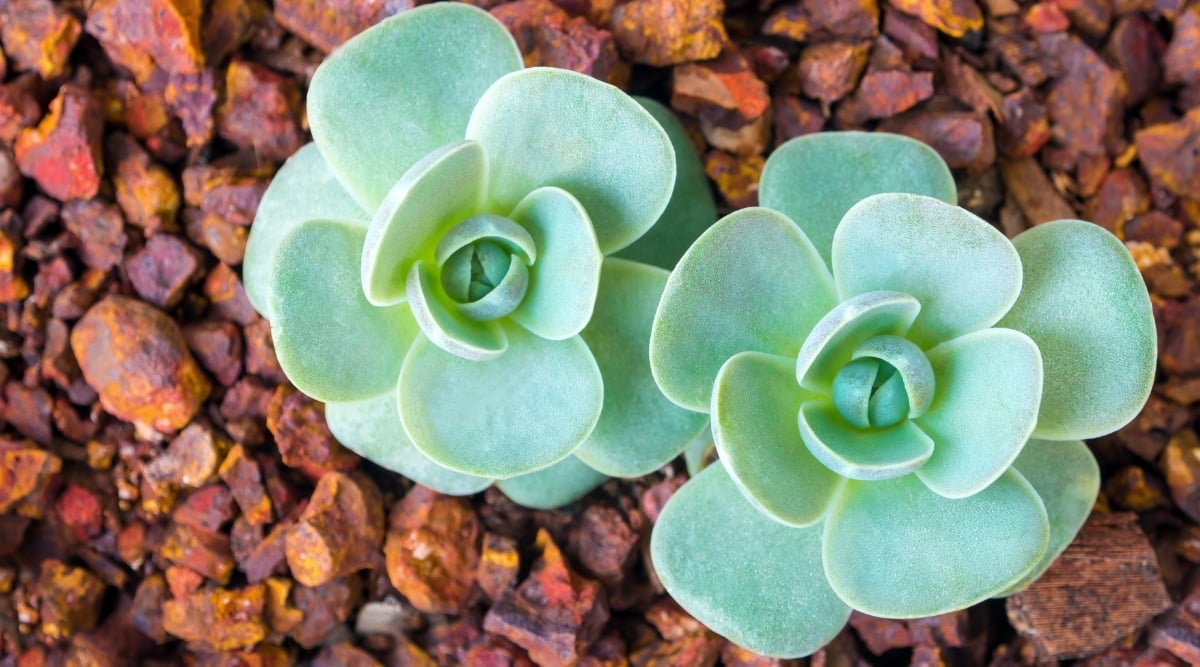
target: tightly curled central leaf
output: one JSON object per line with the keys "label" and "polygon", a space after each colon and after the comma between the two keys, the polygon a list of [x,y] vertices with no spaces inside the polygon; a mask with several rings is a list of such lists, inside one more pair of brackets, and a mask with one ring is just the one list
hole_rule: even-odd
{"label": "tightly curled central leaf", "polygon": [[520,305],[526,294],[530,281],[528,266],[536,255],[534,242],[528,231],[506,218],[489,214],[480,214],[469,218],[455,226],[439,241],[435,256],[441,267],[441,284],[447,295],[454,301],[458,311],[467,318],[479,321],[488,321],[510,314]]}
{"label": "tightly curled central leaf", "polygon": [[885,335],[869,339],[853,352],[853,360],[839,371],[833,380],[832,399],[839,414],[851,425],[860,428],[879,428],[891,426],[907,418],[916,418],[925,412],[933,398],[935,380],[933,370],[923,351],[907,339],[897,336]]}

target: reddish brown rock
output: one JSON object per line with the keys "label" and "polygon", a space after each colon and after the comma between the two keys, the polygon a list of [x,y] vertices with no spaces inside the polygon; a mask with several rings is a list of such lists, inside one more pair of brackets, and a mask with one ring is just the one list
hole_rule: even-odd
{"label": "reddish brown rock", "polygon": [[252,583],[260,582],[285,569],[286,563],[286,553],[285,549],[286,537],[290,524],[286,523],[277,523],[261,541],[251,547],[248,552],[240,556],[235,551],[235,557],[239,568],[245,575],[248,581]]}
{"label": "reddish brown rock", "polygon": [[597,582],[586,579],[572,571],[566,563],[561,552],[545,530],[540,529],[536,542],[542,553],[528,577],[515,591],[506,592],[490,609],[484,619],[484,629],[504,637],[526,650],[534,661],[543,667],[572,664],[580,659],[589,644],[597,639],[609,615],[603,589]]}
{"label": "reddish brown rock", "polygon": [[1200,82],[1200,7],[1191,6],[1187,11],[1183,12],[1175,23],[1172,37],[1163,57],[1163,68],[1166,82],[1186,85]]}
{"label": "reddish brown rock", "polygon": [[347,642],[341,642],[336,644],[328,645],[323,649],[311,663],[312,667],[384,667],[374,656]]}
{"label": "reddish brown rock", "polygon": [[714,181],[719,191],[731,208],[740,208],[758,205],[758,186],[765,160],[759,155],[737,157],[726,152],[714,150],[705,154],[703,160],[706,174]]}
{"label": "reddish brown rock", "polygon": [[202,286],[203,295],[210,301],[209,315],[244,326],[254,323],[257,316],[246,295],[244,287],[237,274],[228,265],[220,263],[209,272]]}
{"label": "reddish brown rock", "polygon": [[932,146],[951,168],[963,168],[973,172],[989,168],[995,161],[995,147],[992,124],[988,116],[972,111],[915,111],[890,119],[880,125],[880,130],[902,134],[918,139]]}
{"label": "reddish brown rock", "polygon": [[242,371],[243,342],[240,329],[234,323],[211,320],[207,320],[185,326],[182,332],[189,347],[200,363],[221,385],[230,386],[238,380]]}
{"label": "reddish brown rock", "polygon": [[762,26],[761,31],[765,35],[787,38],[797,42],[805,42],[814,31],[811,19],[800,1],[779,6],[767,17]]}
{"label": "reddish brown rock", "polygon": [[165,451],[147,466],[145,475],[154,483],[193,488],[198,488],[206,484],[215,477],[218,467],[230,446],[228,441],[206,424],[195,422],[187,426],[171,442]]}
{"label": "reddish brown rock", "polygon": [[920,18],[923,22],[952,37],[961,37],[970,32],[979,30],[983,27],[984,19],[979,6],[975,0],[889,0],[889,4],[897,9]]}
{"label": "reddish brown rock", "polygon": [[169,76],[163,94],[166,102],[175,116],[180,120],[185,133],[187,147],[194,148],[205,145],[212,139],[214,125],[212,110],[217,99],[217,95],[214,70],[207,68],[195,73],[173,73]]}
{"label": "reddish brown rock", "polygon": [[909,626],[905,621],[879,618],[855,611],[850,616],[849,623],[872,654],[881,655],[887,651],[898,648],[908,648],[913,646],[915,642]]}
{"label": "reddish brown rock", "polygon": [[586,508],[573,525],[568,535],[567,550],[583,568],[585,572],[609,585],[615,585],[621,581],[636,555],[639,536],[621,511],[615,508],[599,505],[591,505]]}
{"label": "reddish brown rock", "polygon": [[273,3],[275,20],[283,27],[327,54],[352,37],[387,17],[411,8],[417,4],[414,0],[367,0],[351,2],[317,3],[310,0],[278,0]]}
{"label": "reddish brown rock", "polygon": [[1162,456],[1161,463],[1167,483],[1176,506],[1195,521],[1200,521],[1200,441],[1192,431],[1184,430],[1170,437]]}
{"label": "reddish brown rock", "polygon": [[838,41],[820,43],[806,47],[801,53],[798,65],[798,72],[803,92],[808,97],[828,103],[839,100],[854,89],[866,65],[870,49],[870,42],[853,43]]}
{"label": "reddish brown rock", "polygon": [[1026,218],[1034,225],[1054,220],[1074,217],[1074,212],[1054,187],[1042,168],[1033,157],[1000,161],[1000,171],[1009,194],[1019,207]]}
{"label": "reddish brown rock", "polygon": [[104,584],[86,569],[70,567],[59,561],[51,559],[42,562],[37,587],[41,603],[39,608],[40,616],[40,634],[52,641],[68,638],[80,631],[95,627],[100,617],[100,606],[105,589]]}
{"label": "reddish brown rock", "polygon": [[1121,72],[1129,90],[1127,105],[1133,107],[1145,101],[1155,90],[1160,80],[1162,56],[1165,46],[1162,38],[1153,24],[1139,13],[1119,17],[1104,47],[1104,54]]}
{"label": "reddish brown rock", "polygon": [[162,308],[169,308],[179,303],[186,288],[203,274],[203,257],[197,250],[177,236],[166,234],[159,234],[150,238],[142,248],[128,258],[123,265],[133,287],[144,300]]}
{"label": "reddish brown rock", "polygon": [[804,11],[812,27],[816,30],[826,34],[845,39],[870,39],[878,35],[879,21],[879,8],[876,0],[857,0],[839,1],[817,0],[801,0]]}
{"label": "reddish brown rock", "polygon": [[737,127],[761,117],[769,106],[770,102],[766,84],[757,77],[749,60],[738,51],[729,50],[718,59],[701,63],[687,63],[673,69],[671,106],[684,113],[699,117],[703,120],[732,127]]}
{"label": "reddish brown rock", "polygon": [[13,511],[32,518],[39,518],[43,515],[45,496],[49,487],[63,467],[59,457],[28,442],[19,442],[0,440],[0,515]]}
{"label": "reddish brown rock", "polygon": [[1046,57],[1059,64],[1062,74],[1055,79],[1045,100],[1054,139],[1073,154],[1101,154],[1121,137],[1124,102],[1128,89],[1122,76],[1106,64],[1098,54],[1076,37],[1060,33],[1039,36],[1038,43]]}
{"label": "reddish brown rock", "polygon": [[241,264],[244,258],[248,235],[246,228],[238,226],[217,215],[206,213],[192,209],[184,210],[185,232],[190,240],[197,245],[209,250],[220,262],[231,265]]}
{"label": "reddish brown rock", "polygon": [[1200,107],[1187,113],[1184,118],[1176,122],[1152,125],[1135,133],[1135,139],[1139,161],[1153,183],[1178,196],[1195,198],[1200,191]]}
{"label": "reddish brown rock", "polygon": [[1027,157],[1035,155],[1051,138],[1049,119],[1045,107],[1034,93],[1026,87],[1003,97],[1001,104],[997,142],[1001,152],[1010,157]]}
{"label": "reddish brown rock", "polygon": [[1084,218],[1101,225],[1121,238],[1125,238],[1123,233],[1125,224],[1135,216],[1149,210],[1151,203],[1147,186],[1138,172],[1130,168],[1112,170],[1105,176],[1095,197],[1089,200],[1084,209]]}
{"label": "reddish brown rock", "polygon": [[188,642],[195,649],[207,651],[221,651],[251,647],[266,638],[266,629],[264,619],[265,588],[261,583],[236,590],[220,589],[198,592],[180,599],[169,600],[163,603],[163,628],[165,632]]}
{"label": "reddish brown rock", "polygon": [[815,103],[792,96],[776,95],[772,102],[773,117],[775,128],[775,147],[792,138],[820,131],[824,126],[826,120],[819,106]]}
{"label": "reddish brown rock", "polygon": [[247,169],[238,164],[216,163],[209,165],[197,165],[186,168],[183,173],[184,199],[188,205],[199,208],[207,214],[215,216],[237,226],[249,226],[253,221],[259,202],[269,183],[270,172],[259,169]]}
{"label": "reddish brown rock", "polygon": [[[169,528],[159,549],[162,558],[181,567],[223,585],[228,583],[233,572],[234,565],[229,536],[211,530],[207,530],[175,521]],[[193,578],[187,588],[193,590],[202,583],[202,579]]]}
{"label": "reddish brown rock", "polygon": [[36,99],[30,91],[18,81],[13,83],[0,85],[0,139],[11,144],[19,135],[22,130],[36,124],[41,116],[41,109]]}
{"label": "reddish brown rock", "polygon": [[305,586],[318,586],[374,564],[384,536],[384,519],[381,496],[375,484],[364,476],[330,472],[321,477],[306,508],[286,535],[286,554],[292,577]]}
{"label": "reddish brown rock", "polygon": [[359,460],[357,456],[344,448],[334,439],[325,422],[324,407],[286,384],[277,389],[269,404],[267,416],[267,425],[275,439],[284,464],[301,472],[311,479],[318,480],[328,471],[346,471],[353,468]]}
{"label": "reddish brown rock", "polygon": [[44,445],[50,445],[52,436],[51,421],[52,402],[49,393],[41,387],[27,387],[18,382],[10,381],[4,385],[4,395],[3,418],[22,435]]}
{"label": "reddish brown rock", "polygon": [[1162,481],[1155,477],[1149,477],[1143,468],[1136,466],[1125,466],[1114,473],[1106,480],[1103,487],[1105,496],[1115,508],[1139,512],[1146,512],[1157,507],[1169,507],[1170,503],[1167,499]]}
{"label": "reddish brown rock", "polygon": [[170,173],[161,165],[155,162],[148,152],[135,140],[127,135],[114,133],[105,141],[108,163],[114,166],[112,178],[116,191],[116,199],[129,222],[152,232],[173,226],[181,203],[179,187]]}
{"label": "reddish brown rock", "polygon": [[8,147],[0,147],[0,207],[15,207],[21,203],[24,193],[24,179],[16,163],[14,155]]}
{"label": "reddish brown rock", "polygon": [[78,198],[87,199],[95,196],[99,189],[103,168],[101,149],[103,122],[99,105],[86,89],[76,84],[65,84],[50,104],[49,112],[36,127],[22,130],[16,140],[15,151],[17,163],[23,173],[36,181],[41,189],[54,198],[65,201]]}
{"label": "reddish brown rock", "polygon": [[152,574],[141,580],[134,596],[129,618],[132,626],[144,635],[158,643],[166,642],[167,635],[163,628],[163,605],[169,596],[165,579],[162,574]]}
{"label": "reddish brown rock", "polygon": [[467,601],[479,566],[478,542],[480,530],[479,522],[470,504],[465,499],[443,496],[420,485],[413,487],[404,498],[392,507],[384,550],[389,581],[417,608],[428,613],[450,613],[460,611]]}
{"label": "reddish brown rock", "polygon": [[349,617],[351,611],[357,600],[356,587],[352,585],[353,579],[337,579],[318,587],[296,586],[293,592],[293,602],[296,608],[301,614],[302,621],[290,631],[292,638],[304,648],[313,648],[327,641]]}
{"label": "reddish brown rock", "polygon": [[0,5],[0,35],[5,53],[20,69],[37,71],[43,79],[53,79],[65,73],[70,55],[82,30],[78,20],[64,8],[49,0],[9,0]]}
{"label": "reddish brown rock", "polygon": [[839,109],[839,117],[847,118],[849,125],[859,125],[870,119],[889,118],[912,108],[933,95],[933,72],[894,70],[879,70],[871,66],[862,78],[856,91],[843,107]]}
{"label": "reddish brown rock", "polygon": [[615,8],[611,31],[624,54],[635,62],[659,67],[709,59],[717,57],[728,40],[722,20],[724,9],[724,0],[634,0]]}
{"label": "reddish brown rock", "polygon": [[491,533],[485,533],[476,578],[479,587],[490,600],[496,601],[504,591],[513,588],[515,585],[520,565],[520,559],[515,539]]}
{"label": "reddish brown rock", "polygon": [[608,31],[594,27],[583,17],[573,17],[548,0],[518,0],[491,9],[492,15],[503,23],[516,40],[523,55],[526,66],[548,66],[576,71],[622,87],[628,80],[629,66],[621,60],[613,37]]}
{"label": "reddish brown rock", "polygon": [[219,135],[240,147],[266,159],[281,162],[297,151],[304,142],[299,122],[301,95],[296,82],[256,63],[235,59],[226,69],[224,102],[216,111],[216,127]]}
{"label": "reddish brown rock", "polygon": [[61,217],[67,230],[77,238],[79,243],[77,252],[81,260],[89,267],[106,271],[116,265],[121,259],[128,239],[124,231],[124,220],[118,207],[110,202],[100,199],[70,201],[62,207]]}
{"label": "reddish brown rock", "polygon": [[104,528],[103,508],[101,501],[93,491],[75,484],[69,484],[59,497],[55,505],[55,509],[65,525],[69,528],[77,541],[83,542],[97,536]]}
{"label": "reddish brown rock", "polygon": [[175,431],[189,422],[211,390],[211,385],[191,356],[176,323],[160,311],[144,303],[120,296],[109,296],[93,306],[77,324],[71,334],[71,346],[87,381],[97,391],[102,406],[120,419],[143,422],[163,432]]}
{"label": "reddish brown rock", "polygon": [[22,300],[29,294],[29,286],[25,279],[16,273],[18,242],[15,238],[2,230],[0,230],[0,302],[7,303]]}
{"label": "reddish brown rock", "polygon": [[[252,525],[262,525],[272,520],[272,504],[263,484],[261,470],[257,462],[247,456],[244,447],[239,444],[230,451],[221,466],[219,474],[230,490],[242,511],[243,518]],[[313,507],[310,501],[307,511]]]}
{"label": "reddish brown rock", "polygon": [[160,68],[170,74],[196,74],[204,65],[204,55],[200,45],[200,25],[202,14],[201,0],[98,0],[90,5],[85,30],[99,41],[112,61],[131,72],[139,83],[144,83]]}

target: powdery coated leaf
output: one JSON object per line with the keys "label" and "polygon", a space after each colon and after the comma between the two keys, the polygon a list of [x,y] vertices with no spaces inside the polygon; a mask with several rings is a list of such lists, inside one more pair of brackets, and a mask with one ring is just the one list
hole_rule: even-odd
{"label": "powdery coated leaf", "polygon": [[822,518],[844,480],[816,459],[805,446],[796,425],[796,415],[802,405],[815,397],[795,384],[791,359],[755,352],[744,352],[736,355],[723,365],[717,377],[713,394],[711,415],[714,439],[722,462],[747,499],[761,511],[779,522],[796,526],[811,526]]}
{"label": "powdery coated leaf", "polygon": [[668,280],[654,322],[650,343],[651,367],[659,387],[670,400],[692,411],[708,412],[716,373],[729,358],[742,351],[757,351],[794,358],[804,338],[818,320],[836,304],[832,278],[811,243],[790,220],[776,212],[761,208],[746,208],[728,215],[703,234],[682,258]]}
{"label": "powdery coated leaf", "polygon": [[1027,443],[1013,465],[1032,485],[1044,502],[1050,522],[1050,535],[1047,549],[1034,569],[1015,585],[999,595],[1006,596],[1016,592],[1040,577],[1069,545],[1086,521],[1097,498],[1100,485],[1100,470],[1094,457],[1083,441],[1047,441],[1034,439]]}
{"label": "powdery coated leaf", "polygon": [[1020,474],[1010,470],[989,487],[964,499],[947,499],[931,491],[914,475],[873,482],[849,481],[825,520],[823,559],[830,584],[850,606],[870,615],[892,618],[912,618],[935,615],[965,608],[1003,590],[1032,570],[1046,549],[1049,532],[1047,513],[1035,490]]}
{"label": "powdery coated leaf", "polygon": [[482,322],[470,319],[461,314],[452,304],[434,270],[427,261],[419,261],[411,266],[408,279],[407,300],[415,319],[426,339],[451,354],[470,360],[482,360],[495,359],[508,349],[508,338],[500,324],[492,321]]}
{"label": "powdery coated leaf", "polygon": [[666,505],[654,527],[651,540],[651,555],[658,576],[672,597],[695,618],[738,645],[767,656],[791,658],[812,654],[833,638],[847,622],[851,609],[839,599],[827,582],[821,564],[822,524],[799,528],[774,521],[749,504],[719,462],[709,466],[675,493]]}
{"label": "powdery coated leaf", "polygon": [[905,194],[883,194],[870,197],[850,208],[834,235],[832,265],[837,287],[842,298],[878,290],[894,290],[909,294],[921,302],[922,309],[908,336],[923,347],[995,324],[1016,300],[1022,285],[1021,260],[1012,244],[999,231],[966,210],[929,197]]}
{"label": "powdery coated leaf", "polygon": [[686,469],[689,476],[695,476],[710,463],[715,460],[715,445],[712,433],[710,420],[705,420],[704,426],[697,433],[685,446],[683,454]]}
{"label": "powdery coated leaf", "polygon": [[605,475],[591,468],[574,456],[570,456],[547,468],[497,482],[497,487],[512,500],[523,506],[536,509],[553,509],[567,505],[580,499],[607,479]]}
{"label": "powdery coated leaf", "polygon": [[242,277],[247,297],[258,312],[268,319],[273,319],[268,298],[272,267],[280,244],[286,236],[302,223],[317,220],[336,221],[365,228],[369,217],[343,188],[314,144],[304,146],[285,162],[273,178],[259,204],[246,246]]}
{"label": "powdery coated leaf", "polygon": [[814,457],[834,472],[847,478],[861,480],[883,480],[898,477],[916,470],[929,459],[934,450],[934,442],[918,427],[910,421],[903,421],[889,428],[858,429],[845,423],[833,405],[823,400],[807,402],[798,412],[799,431],[804,443]]}
{"label": "powdery coated leaf", "polygon": [[868,340],[881,335],[902,335],[906,333],[921,310],[921,304],[912,296],[898,292],[878,291],[854,296],[844,301],[824,315],[808,334],[796,355],[795,376],[800,384],[814,391],[829,393],[838,372],[852,360],[855,350]]}
{"label": "powdery coated leaf", "polygon": [[374,396],[395,385],[403,360],[418,331],[408,307],[377,308],[367,302],[361,290],[357,264],[366,230],[337,222],[311,221],[300,225],[282,241],[276,252],[267,302],[273,315],[272,334],[279,363],[291,382],[304,393],[320,401],[348,401]]}
{"label": "powdery coated leaf", "polygon": [[579,337],[556,342],[542,339],[512,325],[506,329],[509,345],[505,353],[494,359],[473,362],[445,352],[421,335],[414,344],[400,373],[400,414],[406,431],[415,445],[432,460],[455,471],[483,477],[508,478],[538,470],[564,459],[592,432],[600,416],[604,391],[601,374],[590,351]]}
{"label": "powdery coated leaf", "polygon": [[909,193],[931,196],[952,204],[957,202],[956,188],[951,172],[939,155],[924,143],[901,135],[847,131],[806,135],[790,140],[775,150],[766,161],[760,181],[760,205],[780,211],[795,221],[812,241],[827,265],[831,262],[831,251],[835,230],[846,212],[865,197],[882,193]]}
{"label": "powdery coated leaf", "polygon": [[623,477],[636,477],[655,471],[676,457],[695,436],[708,426],[704,416],[678,407],[662,395],[653,379],[647,354],[653,317],[668,276],[668,271],[631,261],[609,258],[604,262],[594,317],[581,334],[595,358],[604,379],[604,407],[596,428],[575,453],[580,460],[605,474]]}
{"label": "powdery coated leaf", "polygon": [[1025,335],[1012,330],[996,328],[974,332],[946,342],[930,350],[928,355],[936,380],[936,398],[927,413],[915,420],[933,439],[935,446],[933,456],[916,474],[933,491],[948,498],[959,498],[971,495],[988,486],[1006,470],[1021,451],[1034,427],[1042,392],[1042,362],[1037,346]]}
{"label": "powdery coated leaf", "polygon": [[376,305],[389,305],[403,301],[406,295],[406,279],[413,263],[422,259],[433,263],[438,240],[455,224],[480,210],[487,178],[487,162],[481,146],[474,142],[461,141],[442,147],[423,157],[393,186],[372,217],[362,252],[361,265],[362,286],[369,300]]}
{"label": "powdery coated leaf", "polygon": [[510,215],[511,219],[529,232],[537,249],[537,261],[530,268],[530,280],[524,300],[511,315],[512,319],[541,337],[553,340],[562,340],[577,335],[591,319],[600,282],[602,256],[589,215],[572,195],[557,187],[544,187],[529,193]]}
{"label": "powdery coated leaf", "polygon": [[491,479],[466,475],[449,470],[435,463],[413,446],[405,433],[399,417],[397,392],[394,388],[378,396],[358,401],[326,403],[325,416],[331,432],[345,446],[378,465],[393,471],[440,493],[451,495],[469,495],[483,490],[491,484]]}
{"label": "powdery coated leaf", "polygon": [[658,218],[667,205],[675,179],[674,153],[665,131],[649,113],[618,88],[573,71],[545,68],[532,68],[505,76],[485,93],[470,118],[466,136],[483,144],[493,169],[489,189],[489,201],[500,208],[513,207],[530,192],[542,186],[556,186],[568,191],[582,203],[594,225],[601,250],[608,255],[638,239]]}
{"label": "powdery coated leaf", "polygon": [[504,75],[521,69],[524,63],[515,43],[503,25],[482,10],[460,3],[441,3],[412,9],[386,19],[343,44],[314,73],[307,99],[307,113],[314,139],[341,182],[365,210],[374,211],[408,168],[433,150],[464,137],[470,115],[485,90]]}
{"label": "powdery coated leaf", "polygon": [[672,270],[689,246],[717,220],[717,214],[713,194],[699,156],[675,114],[662,104],[648,98],[634,97],[659,123],[667,133],[673,148],[676,164],[675,186],[666,208],[654,226],[631,245],[621,250],[616,256]]}
{"label": "powdery coated leaf", "polygon": [[1082,220],[1062,220],[1037,226],[1013,239],[1024,265],[1024,287],[1017,302],[999,324],[1027,333],[1042,351],[1046,381],[1034,437],[1055,440],[1091,439],[1115,431],[1133,419],[1148,399],[1155,372],[1157,343],[1153,314],[1148,294],[1134,261],[1122,244],[1104,229]]}

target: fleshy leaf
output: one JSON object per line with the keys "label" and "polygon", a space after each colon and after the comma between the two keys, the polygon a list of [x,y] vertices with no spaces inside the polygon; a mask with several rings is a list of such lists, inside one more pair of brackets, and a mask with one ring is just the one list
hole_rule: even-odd
{"label": "fleshy leaf", "polygon": [[706,420],[703,427],[684,448],[683,455],[688,475],[694,477],[709,464],[716,460],[715,444],[712,434],[710,420]]}
{"label": "fleshy leaf", "polygon": [[1042,362],[1037,346],[1025,335],[1009,329],[994,328],[970,333],[930,349],[928,356],[933,367],[938,389],[936,398],[928,411],[916,421],[935,442],[934,455],[916,474],[934,491],[948,498],[959,498],[973,494],[989,485],[1011,465],[1033,430],[1042,393]]}
{"label": "fleshy leaf", "polygon": [[578,500],[597,487],[607,478],[604,474],[594,470],[574,456],[570,456],[549,467],[534,472],[498,481],[496,486],[512,500],[523,506],[536,509],[553,509],[567,505]]}
{"label": "fleshy leaf", "polygon": [[794,358],[807,331],[836,304],[832,278],[811,243],[791,221],[776,212],[761,208],[748,208],[729,214],[703,234],[682,258],[669,279],[655,318],[650,344],[651,367],[661,390],[672,401],[691,410],[707,413],[717,372],[730,357],[742,351],[757,351]]}
{"label": "fleshy leaf", "polygon": [[852,360],[855,349],[868,340],[881,335],[904,335],[921,310],[921,304],[911,296],[898,292],[878,291],[851,297],[827,312],[808,334],[798,352],[795,373],[800,384],[814,391],[825,393],[832,391],[833,381],[840,369]]}
{"label": "fleshy leaf", "polygon": [[361,256],[362,285],[368,299],[376,305],[388,305],[404,301],[406,294],[406,279],[413,263],[419,260],[434,262],[436,247],[443,234],[455,224],[480,210],[487,173],[486,159],[479,143],[462,141],[440,148],[418,161],[392,188],[372,218]]}
{"label": "fleshy leaf", "polygon": [[314,139],[341,182],[365,210],[374,211],[409,167],[436,148],[464,138],[470,114],[485,91],[502,76],[523,68],[522,56],[504,26],[485,12],[464,4],[446,3],[412,9],[386,19],[348,41],[326,59],[313,76],[307,99],[307,114]]}
{"label": "fleshy leaf", "polygon": [[1037,566],[1018,583],[1000,595],[1010,595],[1036,580],[1069,545],[1086,521],[1098,496],[1100,484],[1100,470],[1094,457],[1083,441],[1047,441],[1034,439],[1027,443],[1013,465],[1031,484],[1043,500],[1050,520],[1050,536],[1047,548]]}
{"label": "fleshy leaf", "polygon": [[647,356],[652,320],[668,276],[667,271],[637,262],[610,258],[604,261],[594,316],[582,336],[595,357],[604,380],[604,407],[597,427],[574,454],[588,465],[608,475],[627,477],[641,476],[657,470],[677,456],[708,423],[704,416],[678,407],[663,396],[654,381]]}
{"label": "fleshy leaf", "polygon": [[503,354],[508,347],[508,339],[498,322],[482,322],[473,320],[460,313],[448,297],[430,265],[424,261],[419,261],[411,266],[408,281],[408,305],[417,323],[427,339],[445,351],[468,360],[484,360],[493,359]]}
{"label": "fleshy leaf", "polygon": [[474,215],[455,225],[442,235],[436,246],[434,260],[439,265],[443,265],[455,252],[472,243],[485,239],[497,241],[516,256],[521,257],[526,264],[533,264],[537,258],[536,244],[525,228],[502,216],[488,213]]}
{"label": "fleshy leaf", "polygon": [[772,520],[747,501],[719,462],[712,464],[676,492],[663,509],[652,533],[651,554],[657,575],[673,598],[687,611],[711,629],[743,647],[768,656],[790,658],[805,656],[817,651],[844,627],[851,610],[830,588],[821,566],[822,524],[797,529]]}
{"label": "fleshy leaf", "polygon": [[466,136],[483,144],[492,166],[488,201],[501,208],[514,207],[530,192],[544,186],[557,186],[571,193],[583,205],[594,226],[600,249],[606,254],[624,247],[640,237],[658,218],[666,206],[676,177],[673,151],[666,133],[652,116],[621,90],[585,75],[564,69],[532,68],[508,75],[487,90],[472,113]]}
{"label": "fleshy leaf", "polygon": [[397,392],[394,388],[378,396],[352,402],[330,402],[325,405],[325,417],[330,430],[341,444],[379,465],[443,494],[454,495],[468,495],[481,491],[491,484],[492,480],[451,471],[435,463],[413,446],[403,429],[398,410]]}
{"label": "fleshy leaf", "polygon": [[778,147],[766,161],[760,181],[759,205],[780,211],[795,221],[813,242],[824,261],[829,265],[835,230],[843,216],[853,205],[871,195],[883,193],[909,193],[931,196],[952,204],[957,202],[956,187],[951,172],[939,155],[924,143],[901,135],[846,131],[810,134],[793,139]]}
{"label": "fleshy leaf", "polygon": [[396,383],[405,355],[417,333],[415,320],[405,305],[380,309],[368,303],[362,293],[357,264],[366,230],[342,223],[311,221],[299,226],[282,241],[276,253],[268,300],[273,315],[272,332],[277,359],[291,382],[302,392],[321,401],[356,400],[377,395]]}
{"label": "fleshy leaf", "polygon": [[1143,280],[1129,253],[1114,236],[1094,224],[1074,219],[1041,224],[1013,239],[1024,265],[1024,286],[1020,298],[1000,324],[1030,335],[1042,353],[1046,381],[1034,436],[1058,441],[1098,437],[1116,430],[1135,418],[1148,397],[1155,375],[1157,342],[1151,305]]}
{"label": "fleshy leaf", "polygon": [[310,142],[288,159],[275,175],[259,203],[246,245],[242,277],[247,297],[258,312],[268,319],[273,319],[268,298],[271,275],[279,245],[289,233],[304,222],[326,220],[366,227],[369,217],[342,187],[314,144]]}
{"label": "fleshy leaf", "polygon": [[870,339],[855,349],[853,355],[854,359],[873,358],[886,362],[896,371],[898,380],[902,384],[908,408],[907,417],[915,417],[927,410],[933,398],[936,387],[934,374],[925,353],[912,342],[902,337],[891,335],[883,335]]}
{"label": "fleshy leaf", "polygon": [[598,421],[603,401],[602,377],[591,353],[579,337],[556,342],[543,339],[512,325],[506,328],[509,346],[505,353],[494,359],[475,362],[447,353],[421,335],[414,344],[400,373],[401,417],[407,433],[417,447],[437,463],[457,471],[483,477],[508,478],[542,469],[565,458],[590,434]]}
{"label": "fleshy leaf", "polygon": [[875,194],[852,207],[845,215],[834,236],[832,262],[837,287],[843,298],[878,290],[897,290],[915,297],[923,307],[908,336],[923,347],[995,324],[1016,300],[1022,285],[1021,261],[1011,243],[995,228],[966,210],[929,197],[905,194]]}
{"label": "fleshy leaf", "polygon": [[616,256],[671,270],[694,241],[717,220],[717,214],[712,190],[697,152],[683,127],[672,111],[652,99],[641,97],[634,97],[659,123],[667,133],[673,147],[677,170],[674,189],[667,207],[654,225],[639,239],[619,252]]}
{"label": "fleshy leaf", "polygon": [[525,299],[512,315],[512,319],[543,338],[561,340],[577,335],[591,319],[600,280],[602,256],[589,215],[570,193],[556,187],[544,187],[529,193],[511,214],[512,220],[523,227],[532,237],[538,253],[537,260],[530,269],[530,282]]}
{"label": "fleshy leaf", "polygon": [[845,481],[817,460],[804,445],[794,421],[800,406],[814,397],[795,383],[791,359],[755,352],[744,352],[736,355],[723,365],[716,381],[711,412],[714,439],[721,459],[731,477],[752,504],[777,521],[796,526],[813,525],[824,516],[837,490]]}
{"label": "fleshy leaf", "polygon": [[1010,470],[983,491],[963,499],[947,499],[931,491],[914,474],[876,482],[849,481],[835,502],[825,522],[823,557],[827,578],[840,597],[854,608],[871,615],[890,618],[912,618],[935,615],[967,607],[1006,589],[1033,568],[1046,548],[1049,532],[1046,509],[1031,485],[1016,471]]}
{"label": "fleshy leaf", "polygon": [[904,475],[918,468],[927,461],[934,450],[934,442],[911,421],[903,421],[889,428],[877,429],[859,429],[846,424],[833,406],[823,400],[807,402],[799,411],[799,432],[803,442],[814,457],[834,472],[847,478],[859,480],[884,480]]}

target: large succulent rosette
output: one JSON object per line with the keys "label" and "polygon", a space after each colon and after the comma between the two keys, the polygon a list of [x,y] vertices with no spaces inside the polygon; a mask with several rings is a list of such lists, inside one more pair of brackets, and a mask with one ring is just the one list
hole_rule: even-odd
{"label": "large succulent rosette", "polygon": [[942,160],[925,145],[892,134],[835,133],[798,138],[773,153],[761,179],[761,208],[741,209],[718,222],[689,249],[668,281],[651,336],[651,366],[664,393],[680,406],[710,415],[720,460],[687,483],[667,504],[654,529],[651,555],[668,592],[701,621],[747,648],[779,657],[811,654],[840,631],[852,609],[886,618],[936,615],[1016,590],[1038,576],[1068,544],[1087,516],[1098,491],[1098,468],[1082,440],[1112,432],[1133,418],[1149,396],[1155,365],[1155,330],[1148,295],[1130,255],[1118,240],[1095,224],[1071,219],[1039,225],[1010,241],[988,224],[955,204],[955,184]]}

